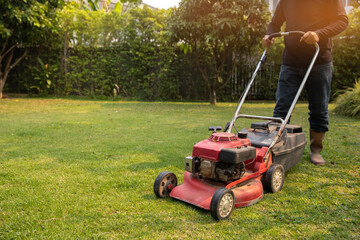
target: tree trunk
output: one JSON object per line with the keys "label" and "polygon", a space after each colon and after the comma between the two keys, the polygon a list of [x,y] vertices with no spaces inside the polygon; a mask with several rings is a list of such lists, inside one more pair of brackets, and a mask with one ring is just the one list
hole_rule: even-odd
{"label": "tree trunk", "polygon": [[[6,61],[4,70],[0,69],[0,77],[1,75],[0,82],[0,89],[1,95],[0,99],[4,98],[3,97],[3,89],[7,78],[9,73],[13,66],[11,64],[12,58],[13,60],[14,49],[12,49],[8,52],[9,54],[9,55]],[[5,56],[2,56],[2,60],[3,58]],[[1,63],[0,65],[2,65]]]}
{"label": "tree trunk", "polygon": [[216,98],[217,100],[216,95],[216,91],[215,86],[212,86],[210,92],[210,104],[212,105],[216,105],[217,101]]}
{"label": "tree trunk", "polygon": [[69,41],[68,34],[69,33],[65,32],[64,37],[64,42],[63,55],[62,62],[63,72],[64,76],[63,77],[65,82],[63,88],[65,89],[65,93],[68,94],[68,73],[67,75],[68,71],[67,61],[68,53],[68,43]]}
{"label": "tree trunk", "polygon": [[4,98],[3,97],[3,89],[4,85],[3,78],[0,78],[0,99]]}
{"label": "tree trunk", "polygon": [[202,76],[202,79],[206,85],[210,93],[210,104],[212,105],[216,105],[216,92],[215,85],[210,83],[210,81],[207,74],[206,69],[202,68],[200,63],[199,61],[199,57],[196,51],[195,52],[195,59],[196,65],[200,72]]}
{"label": "tree trunk", "polygon": [[[3,89],[7,78],[10,71],[24,58],[27,53],[27,50],[24,51],[23,55],[18,58],[12,63],[13,58],[16,45],[13,45],[7,49],[6,48],[7,40],[6,40],[1,51],[0,52],[0,100],[3,96]],[[4,65],[2,64],[5,63]]]}

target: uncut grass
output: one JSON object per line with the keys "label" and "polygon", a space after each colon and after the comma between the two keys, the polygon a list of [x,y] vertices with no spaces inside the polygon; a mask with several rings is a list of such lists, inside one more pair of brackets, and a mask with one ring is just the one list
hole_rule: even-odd
{"label": "uncut grass", "polygon": [[[122,238],[169,239],[189,238],[268,239],[288,238],[331,239],[358,239],[360,235],[359,228],[359,143],[360,125],[358,120],[331,115],[331,128],[325,143],[324,158],[334,163],[321,167],[315,167],[309,163],[307,145],[302,161],[287,173],[283,190],[276,194],[265,194],[263,199],[253,206],[234,210],[229,220],[216,222],[208,212],[172,199],[156,199],[152,189],[155,178],[163,170],[173,171],[181,184],[183,176],[183,157],[191,155],[193,144],[209,136],[208,127],[212,125],[223,125],[232,118],[236,104],[224,103],[214,106],[198,103],[168,103],[116,102],[52,99],[8,99],[0,101],[0,124],[1,128],[0,151],[0,238],[38,239],[42,238],[83,239],[87,238],[114,239]],[[260,115],[271,115],[273,103],[249,103],[244,106],[243,112]],[[307,135],[308,129],[306,104],[298,104],[292,118],[292,123],[302,125]],[[254,120],[243,120],[244,125],[238,124],[238,128],[246,127]]]}

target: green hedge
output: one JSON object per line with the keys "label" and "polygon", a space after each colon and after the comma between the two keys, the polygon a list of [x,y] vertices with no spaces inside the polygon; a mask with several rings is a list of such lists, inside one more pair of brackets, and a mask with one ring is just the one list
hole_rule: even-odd
{"label": "green hedge", "polygon": [[[54,47],[35,47],[29,50],[29,54],[11,73],[5,87],[5,92],[44,94],[89,96],[99,95],[112,96],[131,99],[150,100],[183,100],[208,101],[209,93],[197,69],[191,52],[184,54],[180,48],[181,44],[171,41],[171,33],[167,26],[167,18],[170,10],[153,11],[145,7],[144,9],[136,8],[126,13],[82,10],[71,8],[67,8],[63,10],[60,24],[62,31],[53,44],[46,44]],[[348,30],[334,40],[334,61],[335,73],[333,81],[333,92],[351,87],[360,74],[359,34],[358,17],[360,9],[355,9],[350,16],[352,23]],[[276,44],[268,58],[269,62],[263,67],[255,84],[250,93],[249,98],[262,100],[274,99],[281,58],[282,44]],[[239,63],[233,79],[229,84],[217,92],[218,100],[223,101],[236,101],[244,89],[261,55],[262,48],[243,56],[244,61]]]}

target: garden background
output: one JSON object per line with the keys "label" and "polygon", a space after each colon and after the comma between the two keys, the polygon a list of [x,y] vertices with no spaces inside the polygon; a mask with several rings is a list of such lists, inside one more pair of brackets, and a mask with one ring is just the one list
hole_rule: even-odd
{"label": "garden background", "polygon": [[[329,164],[320,167],[310,164],[308,144],[301,161],[286,174],[284,188],[277,194],[265,193],[263,199],[253,206],[234,210],[230,218],[224,221],[215,221],[208,212],[173,199],[157,199],[153,191],[154,180],[159,173],[166,170],[176,174],[180,184],[184,178],[183,158],[190,155],[194,144],[209,137],[208,127],[216,125],[224,126],[233,116],[237,101],[263,50],[259,42],[271,15],[264,0],[234,0],[230,1],[208,0],[182,0],[177,9],[155,10],[136,1],[122,1],[109,8],[106,1],[80,2],[55,0],[49,1],[35,0],[11,1],[0,0],[0,82],[5,98],[0,101],[0,239],[360,239],[360,144],[360,85],[357,81],[360,73],[360,10],[358,1],[352,1],[353,9],[349,14],[350,24],[346,31],[334,39],[334,62],[333,101],[330,105],[330,130],[327,134],[322,154]],[[267,62],[259,74],[258,83],[251,89],[249,100],[242,109],[244,113],[270,116],[274,107],[274,96],[283,46],[280,38],[271,49]],[[307,103],[299,102],[292,116],[292,123],[302,126],[308,138]],[[245,119],[240,126],[249,127],[252,120]]]}
{"label": "garden background", "polygon": [[[24,18],[36,17],[43,23],[49,21],[41,29],[35,28],[39,33],[25,36],[17,41],[13,59],[21,57],[26,49],[26,54],[22,60],[11,69],[4,87],[4,93],[19,93],[64,96],[115,96],[122,99],[152,100],[176,100],[199,101],[234,101],[238,99],[261,56],[263,49],[260,43],[265,31],[265,27],[271,16],[265,1],[235,1],[232,6],[221,5],[219,1],[202,1],[182,1],[178,8],[172,8],[167,10],[151,8],[133,3],[118,4],[112,9],[89,7],[71,1],[55,10],[51,10],[51,16],[34,16],[20,16]],[[352,86],[360,75],[359,28],[359,10],[354,0],[355,8],[349,13],[350,25],[346,31],[334,39],[334,66],[335,72],[332,85],[333,99],[342,91]],[[283,46],[281,39],[271,48],[267,63],[262,69],[259,79],[248,97],[255,100],[274,99],[277,79]],[[9,38],[7,49],[12,38],[2,32],[3,44]],[[3,11],[14,13],[13,9],[20,7],[15,5]],[[22,32],[31,30],[27,26],[17,30]],[[2,73],[6,64],[3,56]],[[20,17],[13,13],[15,19]]]}

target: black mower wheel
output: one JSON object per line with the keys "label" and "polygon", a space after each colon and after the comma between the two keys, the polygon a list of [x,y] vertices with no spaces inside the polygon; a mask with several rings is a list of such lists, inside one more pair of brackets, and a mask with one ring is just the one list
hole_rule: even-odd
{"label": "black mower wheel", "polygon": [[274,193],[279,192],[282,188],[284,183],[285,173],[283,166],[279,164],[272,164],[267,171],[264,177],[263,182],[264,189],[269,192]]}
{"label": "black mower wheel", "polygon": [[233,191],[230,189],[223,188],[219,188],[214,194],[211,201],[210,206],[210,212],[213,218],[217,220],[221,220],[229,218],[234,208],[235,199]]}
{"label": "black mower wheel", "polygon": [[155,180],[154,185],[154,192],[156,196],[160,198],[164,198],[168,196],[173,188],[177,186],[177,178],[175,174],[168,171],[164,171],[159,174]]}

